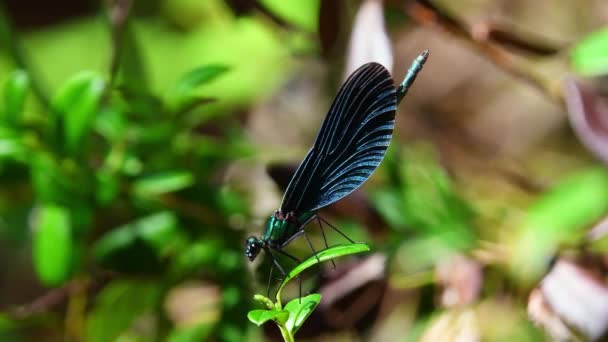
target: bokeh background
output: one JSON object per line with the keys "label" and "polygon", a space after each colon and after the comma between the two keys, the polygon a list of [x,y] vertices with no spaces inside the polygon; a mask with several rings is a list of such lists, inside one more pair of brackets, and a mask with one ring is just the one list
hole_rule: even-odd
{"label": "bokeh background", "polygon": [[[355,240],[369,242],[372,253],[342,258],[310,270],[304,277],[303,291],[322,293],[323,301],[296,336],[298,340],[365,341],[481,341],[602,340],[608,330],[607,253],[608,163],[608,83],[608,2],[601,0],[437,0],[421,1],[407,0],[107,0],[2,0],[0,8],[0,336],[3,341],[254,341],[282,339],[275,325],[256,326],[247,320],[247,312],[260,306],[251,299],[254,293],[266,294],[268,259],[249,263],[242,253],[246,236],[262,233],[266,218],[279,207],[282,191],[311,143],[339,85],[356,67],[373,60],[385,64],[399,83],[413,58],[427,48],[431,52],[428,62],[397,112],[397,129],[384,162],[364,187],[320,213]],[[302,258],[312,255],[305,242],[297,241],[288,250]],[[319,233],[311,226],[314,245],[324,246]],[[329,233],[329,244],[344,243],[340,235]],[[287,296],[299,295],[294,285]]]}

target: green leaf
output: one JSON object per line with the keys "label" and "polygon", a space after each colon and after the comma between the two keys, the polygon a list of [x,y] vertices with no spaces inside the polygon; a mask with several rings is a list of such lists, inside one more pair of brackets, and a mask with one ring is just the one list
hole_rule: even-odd
{"label": "green leaf", "polygon": [[391,227],[400,230],[407,226],[407,219],[405,218],[404,211],[405,204],[400,193],[398,191],[385,189],[381,189],[373,193],[371,197],[374,206],[386,220]]}
{"label": "green leaf", "polygon": [[572,51],[571,56],[571,61],[573,69],[577,72],[585,76],[602,75],[608,73],[608,28],[604,28],[590,34],[576,45]]}
{"label": "green leaf", "polygon": [[206,65],[192,70],[182,77],[168,93],[166,101],[171,111],[179,111],[186,107],[191,106],[195,102],[201,101],[200,95],[195,92],[197,87],[201,86],[210,82],[228,70],[227,67],[219,65]]}
{"label": "green leaf", "polygon": [[193,242],[179,250],[179,254],[173,259],[172,270],[173,274],[181,274],[186,275],[206,267],[215,267],[218,265],[222,250],[225,248],[224,243],[220,240],[207,237]]}
{"label": "green leaf", "polygon": [[348,244],[342,244],[334,246],[318,252],[318,253],[303,261],[291,270],[284,279],[279,288],[276,295],[276,302],[278,307],[281,307],[280,295],[283,288],[289,281],[305,270],[321,262],[347,255],[371,251],[369,245],[362,243],[352,243]]}
{"label": "green leaf", "polygon": [[71,270],[73,247],[70,216],[66,208],[54,205],[43,205],[39,209],[35,233],[33,250],[35,267],[38,276],[43,283],[50,286],[56,286],[68,279]]}
{"label": "green leaf", "polygon": [[23,111],[25,100],[30,84],[30,80],[26,72],[22,70],[15,70],[9,77],[4,86],[4,108],[2,120],[9,125],[14,125],[18,123]]}
{"label": "green leaf", "polygon": [[100,169],[96,174],[97,187],[97,191],[95,192],[96,200],[102,205],[107,205],[111,204],[113,200],[117,197],[120,191],[120,182],[117,175],[105,169]]}
{"label": "green leaf", "polygon": [[513,237],[512,245],[513,251],[512,270],[516,276],[525,281],[534,281],[543,274],[549,260],[556,251],[560,245],[577,244],[583,239],[587,228],[608,213],[608,172],[603,168],[591,168],[568,177],[542,196],[529,210],[525,221]]}
{"label": "green leaf", "polygon": [[98,260],[101,260],[120,250],[127,248],[131,245],[138,239],[145,241],[147,245],[155,249],[158,254],[162,254],[163,249],[170,246],[170,242],[174,241],[178,234],[177,225],[177,217],[171,212],[162,212],[141,218],[135,221],[112,230],[103,236],[95,245],[93,249],[93,253]]}
{"label": "green leaf", "polygon": [[5,333],[12,330],[16,328],[17,326],[16,322],[7,315],[3,313],[0,313],[0,333]]}
{"label": "green leaf", "polygon": [[166,171],[140,177],[140,178],[133,183],[133,191],[138,195],[143,196],[156,195],[181,190],[190,186],[194,183],[195,180],[193,175],[187,171]]}
{"label": "green leaf", "polygon": [[172,342],[195,342],[207,340],[208,336],[213,332],[214,324],[196,324],[198,325],[179,327],[171,331],[167,340],[167,341]]}
{"label": "green leaf", "polygon": [[89,71],[84,71],[79,73],[67,81],[58,91],[52,101],[51,105],[53,110],[60,115],[64,137],[64,144],[69,151],[75,152],[79,149],[83,139],[87,134],[91,126],[97,112],[99,102],[103,93],[105,85],[103,78],[96,73]]}
{"label": "green leaf", "polygon": [[290,312],[289,318],[285,324],[286,328],[294,334],[298,331],[308,317],[310,316],[321,300],[321,294],[311,294],[301,298],[297,298],[292,300],[286,305],[284,309]]}
{"label": "green leaf", "polygon": [[161,297],[161,289],[159,284],[150,282],[118,280],[105,287],[97,297],[93,308],[87,319],[86,333],[87,338],[84,340],[94,342],[101,341],[117,341],[118,337],[128,330],[139,317],[155,312]]}
{"label": "green leaf", "polygon": [[26,161],[30,157],[27,153],[27,149],[23,143],[23,137],[21,133],[17,130],[13,128],[4,126],[0,126],[0,158],[11,158],[22,161]]}
{"label": "green leaf", "polygon": [[260,2],[271,11],[279,17],[293,25],[303,29],[309,32],[317,32],[318,19],[320,8],[320,0],[296,1],[268,0],[261,0]]}
{"label": "green leaf", "polygon": [[259,326],[270,320],[277,322],[279,324],[284,325],[289,317],[289,311],[283,310],[274,309],[272,310],[253,310],[249,311],[247,316],[250,321],[255,324]]}

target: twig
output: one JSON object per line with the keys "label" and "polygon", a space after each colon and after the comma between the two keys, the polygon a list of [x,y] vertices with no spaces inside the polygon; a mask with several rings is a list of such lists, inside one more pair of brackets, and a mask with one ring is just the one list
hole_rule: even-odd
{"label": "twig", "polygon": [[110,67],[110,79],[108,83],[109,85],[113,84],[119,69],[122,52],[122,37],[127,24],[128,15],[132,6],[132,0],[107,0],[108,12],[108,17],[111,29],[112,43],[112,55]]}
{"label": "twig", "polygon": [[554,54],[554,49],[529,43],[500,31],[499,35],[489,23],[477,25],[470,27],[436,8],[424,1],[407,2],[404,9],[409,16],[422,25],[434,27],[461,39],[483,54],[498,67],[528,83],[556,102],[563,103],[561,92],[554,81],[535,71],[525,57],[509,51],[499,43],[508,41],[509,45],[515,45],[519,48],[531,54]]}
{"label": "twig", "polygon": [[104,284],[110,279],[111,275],[107,274],[102,274],[95,278],[83,278],[71,280],[60,287],[50,289],[47,292],[28,303],[16,307],[3,310],[13,319],[22,320],[28,319],[38,315],[47,313],[63,304],[73,295],[79,293],[83,293],[100,288]]}

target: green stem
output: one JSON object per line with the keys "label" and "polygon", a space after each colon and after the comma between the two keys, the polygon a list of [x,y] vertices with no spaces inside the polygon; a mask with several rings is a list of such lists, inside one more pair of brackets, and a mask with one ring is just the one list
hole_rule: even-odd
{"label": "green stem", "polygon": [[295,342],[295,339],[293,335],[289,329],[281,324],[277,324],[280,330],[282,335],[285,342]]}

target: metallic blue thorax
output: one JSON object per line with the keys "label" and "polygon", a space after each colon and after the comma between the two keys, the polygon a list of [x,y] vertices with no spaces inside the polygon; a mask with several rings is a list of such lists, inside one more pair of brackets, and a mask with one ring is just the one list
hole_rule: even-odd
{"label": "metallic blue thorax", "polygon": [[313,216],[313,213],[307,213],[303,214],[298,217],[292,214],[288,214],[286,215],[278,211],[272,216],[271,216],[268,222],[264,233],[261,240],[266,243],[269,247],[274,248],[280,247],[288,240],[299,232],[303,228],[302,225],[307,222],[308,219]]}

